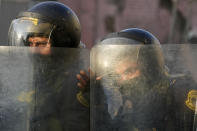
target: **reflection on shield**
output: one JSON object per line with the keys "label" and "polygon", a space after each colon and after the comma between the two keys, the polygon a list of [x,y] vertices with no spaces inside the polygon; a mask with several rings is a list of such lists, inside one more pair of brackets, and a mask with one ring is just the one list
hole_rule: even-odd
{"label": "reflection on shield", "polygon": [[86,115],[89,114],[84,109],[80,109],[76,96],[77,92],[78,92],[76,74],[82,69],[88,69],[89,65],[89,52],[84,49],[50,48],[50,54],[46,55],[39,54],[40,49],[36,48],[20,47],[0,47],[0,117],[0,131],[48,131],[52,130],[57,131],[72,129],[71,127],[78,121],[79,122],[81,116],[83,119],[83,115],[79,115],[76,113],[81,113],[80,110]]}
{"label": "reflection on shield", "polygon": [[91,129],[95,131],[134,131],[138,130],[140,131],[149,130],[182,131],[196,129],[195,109],[197,111],[195,107],[197,92],[197,72],[195,68],[197,67],[196,53],[197,47],[196,45],[190,45],[162,45],[161,48],[156,45],[96,45],[91,51],[91,63],[90,63],[92,71],[91,76]]}

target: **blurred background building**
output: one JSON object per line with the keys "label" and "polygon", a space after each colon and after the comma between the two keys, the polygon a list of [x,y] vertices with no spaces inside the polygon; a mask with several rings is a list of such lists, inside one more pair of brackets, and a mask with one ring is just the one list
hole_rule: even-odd
{"label": "blurred background building", "polygon": [[[74,10],[79,18],[82,28],[82,40],[90,49],[94,44],[94,43],[100,39],[108,33],[128,28],[142,28],[152,33],[157,37],[158,37],[162,44],[169,43],[183,43],[188,42],[193,43],[197,43],[197,0],[55,0],[63,3],[67,5]],[[24,11],[30,7],[37,3],[46,0],[0,0],[0,45],[7,45],[7,35],[9,26],[11,22],[17,15],[20,11]]]}

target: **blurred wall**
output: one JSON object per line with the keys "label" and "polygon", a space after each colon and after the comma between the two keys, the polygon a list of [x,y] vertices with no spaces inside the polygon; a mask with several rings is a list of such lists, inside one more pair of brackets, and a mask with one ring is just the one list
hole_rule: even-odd
{"label": "blurred wall", "polygon": [[[154,34],[163,43],[169,43],[169,34],[174,38],[170,41],[173,43],[182,43],[184,39],[182,38],[188,35],[190,37],[197,36],[197,16],[194,15],[197,13],[197,1],[193,0],[193,3],[189,2],[190,0],[178,0],[176,12],[177,12],[176,19],[173,13],[173,0],[57,0],[67,5],[74,10],[79,18],[82,28],[82,41],[90,48],[99,40],[108,33],[128,28],[142,28]],[[0,29],[1,27],[0,36],[0,45],[7,45],[7,35],[8,29],[12,19],[14,19],[20,11],[23,11],[37,3],[45,0],[0,0]],[[187,26],[187,31],[185,34],[185,29]],[[175,21],[173,27],[173,20]]]}
{"label": "blurred wall", "polygon": [[[76,13],[79,17],[82,27],[82,41],[86,43],[88,47],[92,47],[94,43],[110,32],[119,31],[123,29],[130,28],[141,28],[147,30],[152,33],[157,37],[158,37],[161,43],[168,43],[169,39],[170,32],[172,32],[173,40],[170,42],[175,43],[183,43],[184,32],[186,24],[191,28],[190,32],[191,31],[195,33],[197,30],[197,16],[195,16],[197,9],[197,2],[193,1],[192,5],[188,2],[192,0],[179,0],[176,11],[178,15],[176,15],[176,20],[172,11],[174,6],[170,4],[175,0],[82,0],[58,0],[61,2],[66,4],[72,8]],[[191,12],[191,18],[189,18],[188,12]],[[172,28],[173,20],[175,20],[175,24]],[[165,6],[162,5],[163,1],[165,4]]]}

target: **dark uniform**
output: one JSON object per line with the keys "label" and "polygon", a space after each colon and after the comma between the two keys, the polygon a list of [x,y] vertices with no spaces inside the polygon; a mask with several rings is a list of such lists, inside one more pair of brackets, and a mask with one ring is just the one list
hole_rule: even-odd
{"label": "dark uniform", "polygon": [[171,104],[168,105],[168,120],[166,130],[179,131],[191,131],[196,130],[195,123],[195,114],[196,106],[195,108],[196,103],[197,93],[197,88],[196,83],[191,76],[182,74],[184,75],[181,75],[171,78],[171,83],[170,92],[171,100]]}

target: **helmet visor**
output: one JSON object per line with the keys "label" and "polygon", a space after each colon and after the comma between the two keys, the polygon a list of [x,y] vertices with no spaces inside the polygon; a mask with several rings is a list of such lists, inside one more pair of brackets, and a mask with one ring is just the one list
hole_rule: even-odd
{"label": "helmet visor", "polygon": [[[92,56],[93,60],[92,60],[96,73],[100,76],[105,76],[113,74],[115,70],[119,64],[124,63],[136,65],[142,70],[144,75],[146,74],[146,75],[150,76],[151,74],[155,74],[163,72],[164,63],[162,51],[160,47],[160,45],[156,44],[148,45],[144,45],[139,41],[138,41],[131,39],[120,37],[116,37],[118,38],[109,38],[102,41],[93,48],[91,52],[92,52]],[[157,71],[156,69],[155,67],[157,67]],[[120,66],[119,69],[117,70],[120,70]]]}
{"label": "helmet visor", "polygon": [[[47,42],[51,42],[51,34],[53,30],[54,26],[54,25],[47,22],[43,21],[39,19],[27,17],[21,17],[23,18],[19,18],[12,21],[9,31],[8,36],[8,41],[9,45],[16,46],[31,46],[32,42],[31,39],[36,37],[39,38],[44,38],[45,42],[47,39]],[[36,43],[44,44],[40,39],[40,42],[38,42]]]}

